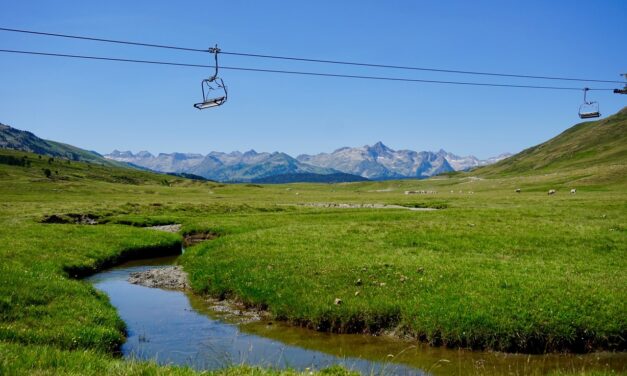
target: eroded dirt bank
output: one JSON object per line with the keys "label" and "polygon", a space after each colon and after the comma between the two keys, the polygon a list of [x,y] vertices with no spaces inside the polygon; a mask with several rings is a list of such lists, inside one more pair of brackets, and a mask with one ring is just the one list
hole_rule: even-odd
{"label": "eroded dirt bank", "polygon": [[[167,267],[157,268],[138,272],[130,272],[128,282],[134,284],[152,288],[156,288],[183,291],[191,291],[187,273],[183,270],[181,266],[171,266]],[[231,321],[239,323],[248,323],[270,317],[268,312],[245,306],[244,304],[235,300],[227,299],[221,300],[205,296],[202,297],[207,308],[222,318]]]}

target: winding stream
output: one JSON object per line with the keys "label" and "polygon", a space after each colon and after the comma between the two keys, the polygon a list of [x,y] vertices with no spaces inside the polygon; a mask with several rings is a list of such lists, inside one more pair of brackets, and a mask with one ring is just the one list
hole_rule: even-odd
{"label": "winding stream", "polygon": [[130,273],[174,264],[176,257],[132,261],[91,276],[87,280],[109,296],[111,302],[127,325],[127,340],[122,349],[123,357],[144,360],[154,360],[161,364],[187,365],[197,369],[216,369],[236,364],[245,364],[267,367],[317,370],[336,364],[367,374],[417,375],[430,374],[440,375],[477,373],[484,374],[518,374],[543,373],[558,369],[566,371],[587,370],[613,370],[621,372],[627,370],[627,353],[598,353],[583,355],[525,355],[443,349],[391,338],[362,335],[342,335],[322,333],[274,322],[264,321],[241,324],[231,322],[222,314],[211,309],[203,298],[193,294],[134,285],[127,281]]}

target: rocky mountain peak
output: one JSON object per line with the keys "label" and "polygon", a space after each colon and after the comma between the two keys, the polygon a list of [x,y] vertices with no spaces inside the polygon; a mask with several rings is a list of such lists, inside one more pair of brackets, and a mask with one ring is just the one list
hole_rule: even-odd
{"label": "rocky mountain peak", "polygon": [[379,141],[372,146],[366,146],[366,148],[375,153],[379,155],[384,154],[388,154],[394,152],[393,150],[389,148],[380,141]]}

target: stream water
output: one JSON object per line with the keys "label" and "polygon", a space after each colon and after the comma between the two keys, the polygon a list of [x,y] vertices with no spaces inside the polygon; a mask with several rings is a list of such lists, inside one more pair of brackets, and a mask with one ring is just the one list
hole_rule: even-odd
{"label": "stream water", "polygon": [[91,276],[87,280],[107,294],[127,326],[127,340],[122,348],[123,357],[144,360],[154,360],[161,364],[187,365],[202,370],[223,368],[231,365],[244,364],[267,367],[317,370],[336,364],[368,374],[420,375],[427,374],[443,375],[456,374],[541,374],[554,370],[572,371],[583,370],[614,370],[619,372],[627,370],[627,354],[617,353],[526,355],[433,348],[423,344],[380,336],[328,334],[268,321],[261,321],[243,324],[229,321],[224,314],[213,310],[202,297],[189,293],[152,288],[131,284],[127,280],[131,272],[172,265],[177,257],[132,261]]}

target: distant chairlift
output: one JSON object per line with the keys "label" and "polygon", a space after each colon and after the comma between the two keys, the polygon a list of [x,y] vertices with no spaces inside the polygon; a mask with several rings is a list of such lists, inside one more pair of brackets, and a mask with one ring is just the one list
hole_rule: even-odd
{"label": "distant chairlift", "polygon": [[584,88],[584,103],[580,105],[579,112],[579,118],[584,119],[597,118],[601,116],[598,103],[595,101],[587,101],[587,92],[591,89],[587,88]]}
{"label": "distant chairlift", "polygon": [[[222,79],[218,77],[218,54],[220,50],[217,45],[213,48],[209,48],[209,52],[214,54],[215,60],[215,72],[213,76],[201,82],[201,86],[203,98],[202,102],[194,104],[194,107],[200,110],[220,106],[226,102],[228,97],[227,88]],[[219,95],[214,95],[216,91]]]}
{"label": "distant chairlift", "polygon": [[[614,89],[614,91],[612,91],[616,94],[627,94],[627,81],[622,89]],[[625,78],[626,81],[627,79],[627,73],[625,73],[620,75]]]}

